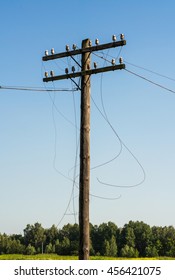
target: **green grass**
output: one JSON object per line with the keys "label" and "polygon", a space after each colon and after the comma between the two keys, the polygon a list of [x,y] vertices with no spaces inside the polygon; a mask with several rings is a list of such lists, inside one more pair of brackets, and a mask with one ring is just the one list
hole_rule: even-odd
{"label": "green grass", "polygon": [[[7,254],[3,254],[5,255],[0,255],[0,260],[78,260],[78,257],[76,256],[62,256],[55,254],[43,254],[33,255]],[[93,256],[89,259],[94,260],[126,260],[126,258],[117,258],[109,257],[97,256]],[[161,257],[157,257],[159,258],[135,258],[131,260],[175,260],[175,258]]]}
{"label": "green grass", "polygon": [[44,254],[30,255],[14,254],[3,254],[5,255],[0,255],[0,260],[75,260],[79,258],[75,256],[60,256],[56,254]]}

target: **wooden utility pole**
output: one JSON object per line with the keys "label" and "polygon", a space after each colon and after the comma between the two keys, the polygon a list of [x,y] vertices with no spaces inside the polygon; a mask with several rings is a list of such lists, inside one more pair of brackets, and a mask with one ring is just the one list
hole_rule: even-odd
{"label": "wooden utility pole", "polygon": [[[120,60],[120,64],[116,65],[114,60],[110,61],[112,65],[100,68],[95,67],[94,69],[91,69],[91,53],[96,51],[122,46],[127,44],[122,33],[120,36],[120,41],[116,41],[116,36],[113,36],[113,42],[105,44],[99,45],[98,40],[96,40],[96,46],[92,46],[92,42],[88,39],[82,40],[82,49],[76,49],[75,44],[72,51],[69,50],[69,46],[66,46],[66,52],[60,53],[55,54],[52,48],[50,56],[46,50],[45,55],[42,59],[45,61],[66,57],[70,57],[80,66],[78,62],[73,57],[81,53],[81,72],[75,72],[72,68],[73,73],[69,73],[68,69],[66,67],[66,74],[57,76],[51,71],[49,77],[48,72],[45,72],[45,78],[42,78],[44,82],[67,79],[72,79],[76,85],[76,83],[73,79],[77,77],[81,77],[81,115],[80,128],[81,126],[80,135],[80,167],[79,190],[79,260],[89,260],[89,245],[90,241],[89,234],[89,203],[90,181],[90,75],[104,72],[125,69],[125,63],[124,65],[121,58]],[[78,89],[80,89],[77,84]]]}
{"label": "wooden utility pole", "polygon": [[[80,135],[80,167],[79,190],[79,231],[80,236],[79,237],[79,259],[83,260],[87,260],[89,257],[89,200],[90,178],[90,75],[82,76],[81,83],[81,119],[80,128],[81,126]],[[82,71],[90,70],[90,52],[82,53]],[[82,42],[82,49],[88,47],[91,40],[87,39]]]}

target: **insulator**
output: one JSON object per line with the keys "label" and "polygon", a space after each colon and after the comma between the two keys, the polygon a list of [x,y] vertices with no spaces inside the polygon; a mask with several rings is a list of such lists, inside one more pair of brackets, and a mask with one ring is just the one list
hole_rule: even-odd
{"label": "insulator", "polygon": [[72,49],[75,50],[76,50],[77,47],[76,44],[73,44]]}
{"label": "insulator", "polygon": [[121,56],[119,59],[119,63],[122,64],[123,64],[123,58]]}
{"label": "insulator", "polygon": [[67,51],[71,50],[69,49],[69,45],[66,45],[66,51]]}
{"label": "insulator", "polygon": [[96,39],[95,42],[96,45],[100,44],[99,43],[99,39]]}
{"label": "insulator", "polygon": [[111,62],[112,65],[115,65],[115,59],[112,59]]}
{"label": "insulator", "polygon": [[72,66],[72,72],[75,72],[75,68],[76,67]]}
{"label": "insulator", "polygon": [[113,41],[116,41],[117,40],[116,35],[113,35],[112,38]]}
{"label": "insulator", "polygon": [[55,52],[54,48],[51,49],[51,54],[53,55]]}
{"label": "insulator", "polygon": [[45,56],[48,56],[49,53],[47,49],[45,52]]}
{"label": "insulator", "polygon": [[94,67],[96,70],[97,66],[97,63],[95,61],[94,63]]}
{"label": "insulator", "polygon": [[69,72],[68,68],[65,68],[65,73],[68,74]]}
{"label": "insulator", "polygon": [[124,34],[120,34],[120,39],[123,40],[124,40]]}
{"label": "insulator", "polygon": [[53,77],[54,75],[54,71],[52,69],[50,72],[50,76]]}
{"label": "insulator", "polygon": [[92,45],[92,41],[90,39],[89,43],[89,47],[93,46]]}
{"label": "insulator", "polygon": [[48,75],[48,72],[45,72],[45,76],[47,79]]}

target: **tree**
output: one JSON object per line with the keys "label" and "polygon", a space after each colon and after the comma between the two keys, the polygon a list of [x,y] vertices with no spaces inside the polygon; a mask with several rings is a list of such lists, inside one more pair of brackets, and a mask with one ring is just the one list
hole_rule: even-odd
{"label": "tree", "polygon": [[109,242],[111,241],[112,236],[116,237],[117,227],[114,223],[110,222],[106,223],[103,223],[98,226],[97,225],[93,226],[91,226],[91,230],[90,235],[93,249],[94,249],[95,254],[99,254],[102,255],[106,254],[106,247],[105,249],[107,242],[106,244],[105,240]]}
{"label": "tree", "polygon": [[158,256],[158,252],[155,246],[151,245],[153,246],[149,245],[148,245],[145,250],[146,256],[147,257],[157,257]]}
{"label": "tree", "polygon": [[[59,250],[60,254],[78,255],[79,237],[79,228],[78,224],[75,223],[74,225],[68,224],[63,227],[59,232],[58,237],[60,241],[60,243],[58,247],[57,245],[57,249],[59,246]],[[69,250],[69,253],[65,253],[65,251],[68,252]],[[65,246],[65,242],[66,240],[66,244]]]}
{"label": "tree", "polygon": [[109,256],[116,257],[117,255],[117,248],[116,239],[114,235],[113,234],[109,243],[110,247],[109,254]]}
{"label": "tree", "polygon": [[132,247],[130,247],[126,244],[121,250],[121,257],[131,258],[135,258],[138,257],[139,253],[138,250]]}
{"label": "tree", "polygon": [[64,237],[62,241],[57,245],[57,254],[62,255],[70,255],[70,240],[66,237]]}
{"label": "tree", "polygon": [[165,256],[174,257],[175,255],[175,229],[171,226],[167,227],[164,227],[163,229],[162,240],[163,252]]}
{"label": "tree", "polygon": [[[102,242],[100,233],[99,232],[98,226],[96,225],[94,225],[90,224],[90,235],[91,247],[94,255],[98,254],[96,253],[101,254],[99,253],[102,246],[104,246],[105,248],[105,246]],[[105,252],[105,249],[104,250]]]}
{"label": "tree", "polygon": [[0,234],[0,254],[6,254],[7,252],[8,237],[6,234],[2,234],[1,236]]}
{"label": "tree", "polygon": [[50,244],[55,244],[55,243],[58,238],[59,231],[58,230],[56,226],[54,225],[52,225],[51,228],[47,229],[45,229],[45,231],[46,241],[45,239],[46,244],[52,243]]}
{"label": "tree", "polygon": [[142,222],[137,221],[137,222],[130,221],[128,224],[130,228],[131,227],[133,229],[135,237],[135,248],[138,250],[140,258],[141,257],[145,257],[146,255],[146,251],[145,251],[147,246],[151,243],[152,237],[152,231],[149,225],[148,225],[141,221]]}
{"label": "tree", "polygon": [[36,252],[35,247],[30,244],[26,247],[25,253],[28,255],[32,255],[36,254]]}
{"label": "tree", "polygon": [[49,253],[55,253],[55,246],[52,245],[52,243],[48,243],[50,244],[46,245],[45,249],[45,253],[51,254]]}
{"label": "tree", "polygon": [[28,224],[24,230],[24,241],[26,246],[28,246],[30,244],[35,247],[36,250],[39,254],[41,251],[42,246],[45,241],[46,237],[45,235],[45,231],[43,227],[42,227],[40,223],[35,223],[34,225],[30,225]]}
{"label": "tree", "polygon": [[110,256],[110,246],[109,241],[105,239],[104,244],[104,256]]}

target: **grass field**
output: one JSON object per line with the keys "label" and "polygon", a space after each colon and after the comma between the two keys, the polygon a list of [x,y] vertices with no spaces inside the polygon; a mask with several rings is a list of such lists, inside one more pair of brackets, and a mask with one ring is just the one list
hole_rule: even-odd
{"label": "grass field", "polygon": [[[11,254],[3,254],[5,255],[0,255],[0,260],[78,260],[78,257],[76,256],[60,256],[56,254],[47,254],[29,255]],[[117,258],[98,256],[93,256],[89,259],[94,260],[127,260],[124,258]],[[157,257],[159,258],[135,258],[131,260],[175,260],[175,258],[161,257]]]}

